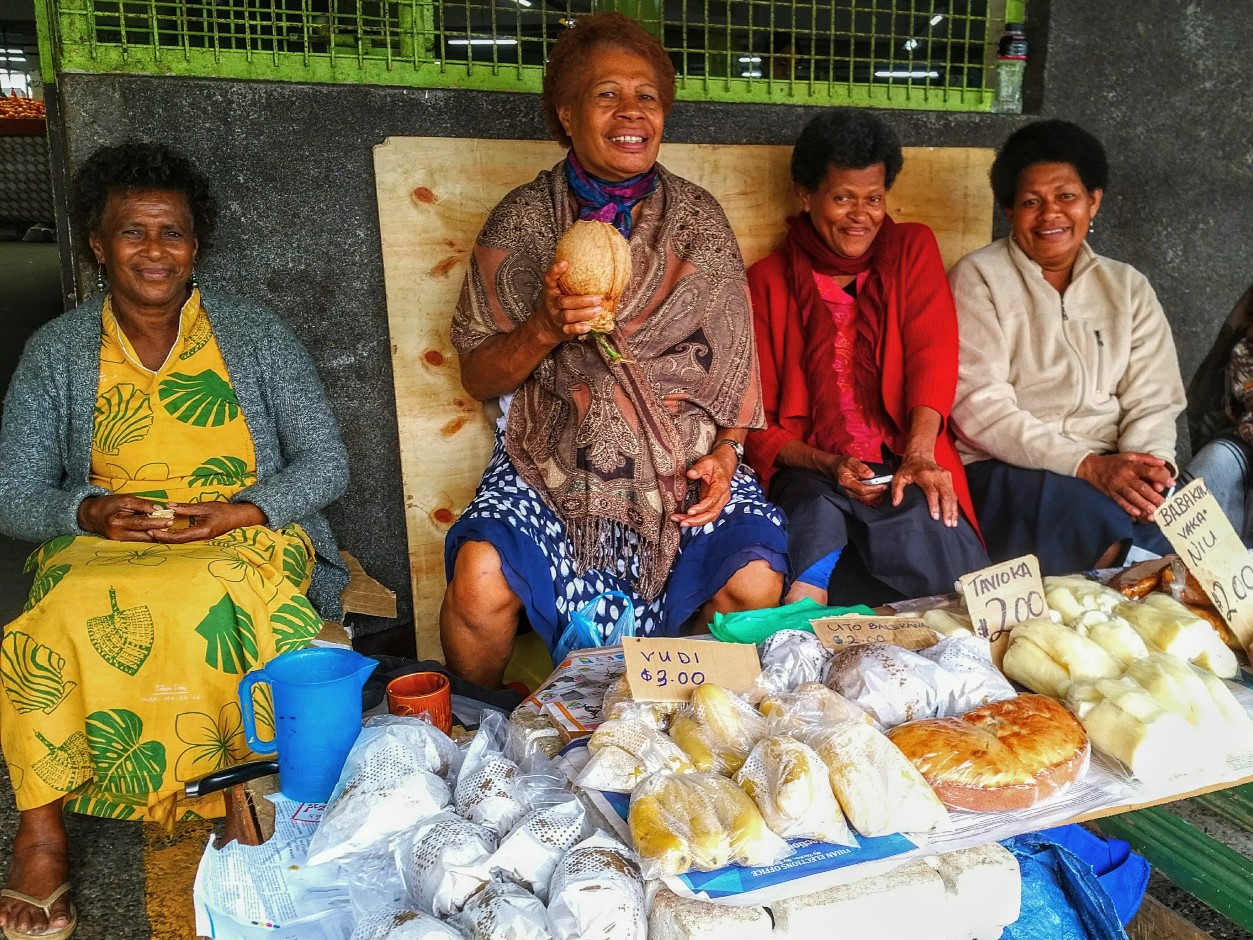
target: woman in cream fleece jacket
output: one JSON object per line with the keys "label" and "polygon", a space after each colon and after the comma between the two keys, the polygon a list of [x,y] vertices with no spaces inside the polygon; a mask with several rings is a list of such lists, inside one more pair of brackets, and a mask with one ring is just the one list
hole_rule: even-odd
{"label": "woman in cream fleece jacket", "polygon": [[1150,516],[1175,478],[1176,419],[1186,403],[1170,327],[1147,279],[1131,266],[1096,255],[1085,239],[1100,205],[1109,172],[1103,148],[1093,136],[1068,121],[1041,121],[1018,130],[1004,144],[991,170],[994,194],[1010,223],[1013,234],[965,257],[949,272],[960,323],[960,368],[953,422],[989,553],[994,560],[1035,552],[1046,575],[1112,564],[1134,546],[1161,554],[1169,548]]}

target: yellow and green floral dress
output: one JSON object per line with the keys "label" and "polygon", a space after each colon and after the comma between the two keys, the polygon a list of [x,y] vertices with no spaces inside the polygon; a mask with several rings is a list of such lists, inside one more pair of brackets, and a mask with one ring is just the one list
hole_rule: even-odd
{"label": "yellow and green floral dress", "polygon": [[[221,815],[220,794],[180,805],[183,783],[253,757],[243,738],[237,686],[242,675],[285,651],[306,646],[322,623],[305,594],[311,581],[313,548],[304,531],[294,523],[277,532],[262,526],[240,528],[215,539],[174,545],[64,535],[40,545],[26,564],[35,577],[25,612],[5,628],[0,647],[0,737],[19,809],[32,809],[65,797],[68,810],[119,818],[149,818],[169,826],[180,817]],[[90,481],[113,492],[177,502],[227,500],[256,479],[253,443],[197,291],[181,312],[179,336],[164,364],[155,372],[143,366],[105,301]],[[267,700],[257,697],[259,723],[266,725]]]}

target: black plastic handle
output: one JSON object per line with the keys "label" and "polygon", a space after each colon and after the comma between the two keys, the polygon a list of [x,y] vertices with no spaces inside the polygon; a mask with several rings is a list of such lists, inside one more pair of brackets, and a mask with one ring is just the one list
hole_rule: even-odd
{"label": "black plastic handle", "polygon": [[213,773],[194,781],[185,784],[185,795],[190,798],[195,798],[255,779],[278,773],[279,768],[277,760],[245,762]]}

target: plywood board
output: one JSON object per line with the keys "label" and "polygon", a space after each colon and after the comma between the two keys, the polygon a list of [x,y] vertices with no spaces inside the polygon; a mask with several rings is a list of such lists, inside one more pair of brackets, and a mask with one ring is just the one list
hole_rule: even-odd
{"label": "plywood board", "polygon": [[[492,423],[483,407],[468,396],[460,385],[457,359],[449,339],[449,323],[477,233],[490,210],[506,193],[561,160],[564,152],[552,142],[442,138],[391,138],[375,148],[376,182],[395,383],[419,657],[441,658],[437,619],[444,588],[443,544],[445,533],[470,500],[492,449]],[[773,250],[783,237],[786,216],[797,210],[789,174],[790,146],[663,145],[660,160],[668,169],[707,188],[723,205],[749,265]],[[905,151],[905,167],[889,196],[889,209],[898,221],[923,221],[935,229],[946,266],[991,240],[992,203],[987,182],[992,150],[959,148],[912,148]]]}

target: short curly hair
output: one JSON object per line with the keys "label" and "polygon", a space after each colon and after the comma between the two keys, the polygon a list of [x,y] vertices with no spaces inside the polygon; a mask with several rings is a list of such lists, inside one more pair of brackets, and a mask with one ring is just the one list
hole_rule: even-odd
{"label": "short curly hair", "polygon": [[160,144],[138,140],[129,140],[116,145],[102,147],[91,153],[76,171],[71,182],[70,201],[71,218],[78,229],[82,245],[88,246],[88,237],[100,231],[106,206],[110,196],[146,190],[160,190],[180,193],[185,197],[193,219],[193,232],[201,248],[208,244],[217,221],[217,202],[211,192],[208,180],[184,154]]}
{"label": "short curly hair", "polygon": [[660,41],[634,20],[616,11],[578,17],[576,25],[562,33],[552,47],[543,80],[542,103],[546,125],[552,137],[564,147],[570,147],[572,143],[558,116],[558,107],[572,105],[586,78],[586,73],[595,53],[600,49],[611,48],[629,53],[649,62],[655,74],[663,113],[669,116],[675,97],[675,67]]}
{"label": "short curly hair", "polygon": [[882,162],[885,169],[885,188],[891,189],[903,165],[902,147],[898,136],[891,126],[875,113],[863,109],[838,107],[826,109],[813,118],[803,129],[794,146],[791,164],[792,180],[811,193],[820,187],[830,168],[863,169]]}
{"label": "short curly hair", "polygon": [[1015,203],[1020,174],[1029,167],[1040,164],[1059,163],[1072,165],[1088,192],[1105,189],[1108,183],[1109,169],[1105,149],[1096,137],[1078,125],[1064,120],[1051,119],[1034,122],[1017,130],[1008,137],[998,152],[991,167],[990,178],[995,201],[1004,209],[1010,209]]}

